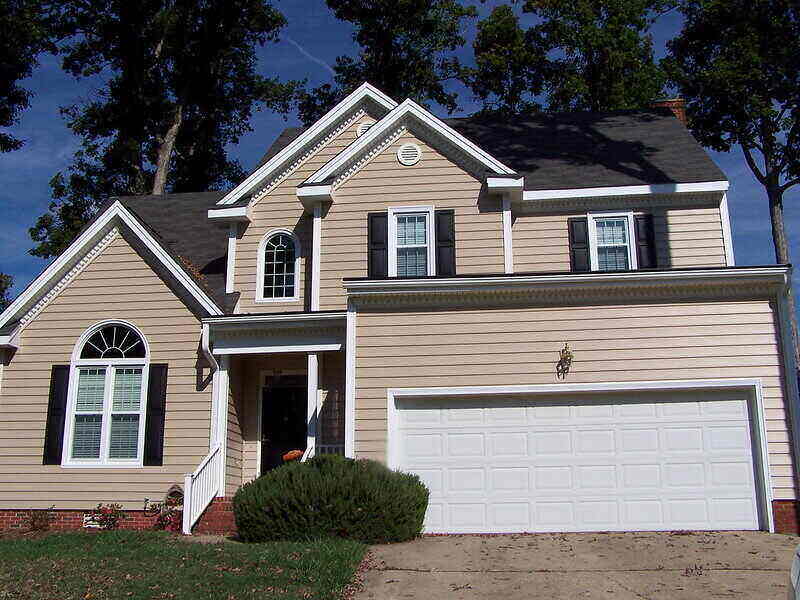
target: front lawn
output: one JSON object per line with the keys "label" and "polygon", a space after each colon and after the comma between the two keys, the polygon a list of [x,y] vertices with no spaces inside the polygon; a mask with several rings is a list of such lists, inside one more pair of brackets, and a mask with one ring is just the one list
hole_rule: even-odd
{"label": "front lawn", "polygon": [[34,539],[0,539],[0,600],[22,599],[41,600],[211,599],[232,600],[263,598],[331,600],[340,598],[364,554],[366,546],[349,540],[330,539],[305,543],[281,542],[246,544],[227,541],[211,544],[188,541],[167,533],[112,531],[57,533]]}

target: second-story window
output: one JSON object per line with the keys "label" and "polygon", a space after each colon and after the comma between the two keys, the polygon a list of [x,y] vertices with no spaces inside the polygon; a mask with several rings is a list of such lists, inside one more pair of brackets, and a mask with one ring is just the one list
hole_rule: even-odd
{"label": "second-story window", "polygon": [[632,217],[626,214],[590,214],[588,223],[590,248],[591,271],[615,271],[637,269],[636,253],[634,243],[635,236]]}
{"label": "second-story window", "polygon": [[433,221],[434,212],[432,207],[389,208],[389,262],[388,266],[389,276],[406,277],[422,277],[435,274],[435,245]]}
{"label": "second-story window", "polygon": [[290,301],[297,300],[297,277],[299,254],[299,245],[295,236],[287,231],[277,231],[267,235],[262,242],[259,253],[257,290],[257,301],[268,302],[273,301]]}

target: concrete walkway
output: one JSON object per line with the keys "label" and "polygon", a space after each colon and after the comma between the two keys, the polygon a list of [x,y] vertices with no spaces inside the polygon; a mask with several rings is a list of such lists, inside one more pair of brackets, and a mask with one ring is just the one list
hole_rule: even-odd
{"label": "concrete walkway", "polygon": [[356,599],[413,599],[428,600],[494,598],[505,600],[530,599],[635,599],[672,600],[705,598],[786,599],[788,574],[795,546],[800,542],[799,537],[758,532],[694,533],[545,534],[529,535],[424,537],[410,543],[376,546],[371,549],[373,568],[365,573],[364,587]]}

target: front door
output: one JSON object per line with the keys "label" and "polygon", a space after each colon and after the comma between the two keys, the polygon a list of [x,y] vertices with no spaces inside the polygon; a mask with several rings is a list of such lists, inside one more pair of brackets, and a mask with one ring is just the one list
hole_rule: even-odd
{"label": "front door", "polygon": [[300,387],[295,385],[289,386],[278,384],[264,389],[262,400],[262,446],[260,475],[283,464],[282,456],[292,450],[305,450],[307,443],[307,426],[306,422],[307,402],[307,391],[305,387]]}

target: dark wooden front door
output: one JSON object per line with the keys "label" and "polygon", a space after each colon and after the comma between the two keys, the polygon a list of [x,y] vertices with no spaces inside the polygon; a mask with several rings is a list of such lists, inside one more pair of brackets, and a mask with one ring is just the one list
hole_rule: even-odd
{"label": "dark wooden front door", "polygon": [[262,430],[261,474],[283,464],[282,456],[292,450],[305,450],[307,443],[307,426],[306,422],[307,402],[307,391],[305,387],[291,386],[279,386],[268,387],[263,390]]}

